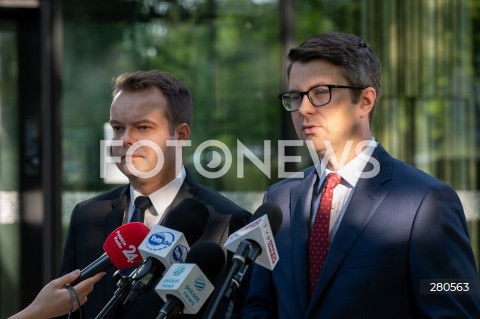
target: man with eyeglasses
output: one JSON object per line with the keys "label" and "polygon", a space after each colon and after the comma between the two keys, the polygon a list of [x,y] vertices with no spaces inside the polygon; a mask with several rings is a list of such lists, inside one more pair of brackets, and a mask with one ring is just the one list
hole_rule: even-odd
{"label": "man with eyeglasses", "polygon": [[279,96],[286,111],[290,112],[297,134],[319,157],[315,165],[304,170],[300,177],[288,178],[266,190],[264,201],[277,203],[283,211],[283,223],[275,238],[280,260],[272,272],[256,265],[253,270],[247,303],[243,310],[243,318],[320,318],[324,319],[377,318],[480,318],[480,301],[478,273],[469,238],[464,212],[458,197],[451,187],[419,170],[393,158],[372,136],[371,129],[372,118],[381,94],[380,78],[381,68],[378,57],[366,42],[354,35],[334,32],[327,32],[311,38],[289,52],[288,91]]}

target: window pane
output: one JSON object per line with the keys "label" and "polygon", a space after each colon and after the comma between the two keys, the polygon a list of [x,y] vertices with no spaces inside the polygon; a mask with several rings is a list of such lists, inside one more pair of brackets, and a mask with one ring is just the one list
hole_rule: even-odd
{"label": "window pane", "polygon": [[20,275],[18,271],[20,263],[20,239],[19,208],[19,149],[20,142],[18,126],[18,116],[19,110],[17,97],[18,93],[18,62],[16,29],[14,22],[1,22],[0,27],[0,317],[4,318],[16,312],[20,305],[19,294]]}

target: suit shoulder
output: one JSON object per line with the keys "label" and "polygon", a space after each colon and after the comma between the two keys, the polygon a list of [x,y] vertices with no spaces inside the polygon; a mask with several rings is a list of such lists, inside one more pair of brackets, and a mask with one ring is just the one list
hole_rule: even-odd
{"label": "suit shoulder", "polygon": [[[410,193],[418,192],[422,193],[426,192],[430,189],[448,189],[453,191],[452,187],[446,183],[432,176],[418,168],[401,160],[394,158],[379,144],[375,150],[372,156],[376,161],[377,167],[379,169],[372,179],[387,188],[398,188],[408,189]],[[372,168],[369,161],[365,170],[368,171]]]}
{"label": "suit shoulder", "polygon": [[315,167],[313,166],[309,166],[311,167],[308,167],[302,171],[297,173],[291,177],[286,178],[281,181],[274,184],[273,184],[267,188],[267,192],[287,189],[292,188],[303,182],[305,178],[309,176],[315,172]]}
{"label": "suit shoulder", "polygon": [[252,215],[246,210],[223,195],[212,189],[208,187],[198,183],[196,196],[206,204],[214,207],[216,211],[225,214],[230,214],[234,215],[238,214],[243,216]]}
{"label": "suit shoulder", "polygon": [[418,168],[415,167],[407,163],[397,159],[393,159],[393,178],[401,178],[404,182],[412,185],[413,186],[430,188],[434,187],[435,188],[439,187],[441,188],[445,187],[447,188],[451,188],[451,186],[444,182]]}
{"label": "suit shoulder", "polygon": [[92,197],[82,201],[77,204],[78,207],[87,207],[91,205],[98,205],[98,203],[105,202],[111,202],[111,201],[119,198],[125,191],[128,187],[128,185],[123,185],[118,187],[117,187],[107,191],[103,192]]}

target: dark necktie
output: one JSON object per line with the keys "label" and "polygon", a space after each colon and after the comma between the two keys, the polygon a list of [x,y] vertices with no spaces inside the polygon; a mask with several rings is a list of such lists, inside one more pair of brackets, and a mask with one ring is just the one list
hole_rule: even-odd
{"label": "dark necktie", "polygon": [[310,235],[309,248],[309,288],[310,296],[312,295],[315,288],[328,251],[328,243],[329,231],[330,217],[332,206],[333,189],[340,183],[342,179],[341,176],[335,173],[330,173],[326,178],[323,189],[322,194]]}
{"label": "dark necktie", "polygon": [[139,196],[135,199],[134,204],[135,208],[131,218],[129,222],[139,222],[143,223],[144,222],[144,218],[145,210],[149,208],[152,204],[148,196]]}

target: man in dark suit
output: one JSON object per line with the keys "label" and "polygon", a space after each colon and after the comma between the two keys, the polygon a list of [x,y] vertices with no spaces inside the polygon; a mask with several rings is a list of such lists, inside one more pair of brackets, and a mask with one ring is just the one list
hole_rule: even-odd
{"label": "man in dark suit", "polygon": [[[353,35],[331,32],[313,37],[289,52],[288,82],[289,92],[280,95],[283,105],[291,114],[297,134],[319,157],[314,165],[293,178],[288,178],[268,188],[264,200],[277,203],[283,211],[283,223],[275,238],[280,258],[273,272],[255,265],[243,318],[308,318],[337,319],[364,318],[368,319],[449,318],[480,318],[480,296],[478,292],[478,275],[462,206],[454,190],[446,184],[390,156],[372,136],[370,128],[374,109],[380,97],[380,62],[366,42]],[[444,283],[436,294],[430,289],[439,282]],[[463,293],[453,292],[460,286]]]}
{"label": "man in dark suit", "polygon": [[[141,195],[150,197],[151,205],[144,214],[144,223],[150,227],[163,221],[173,208],[186,198],[194,198],[205,204],[209,212],[209,217],[202,236],[199,240],[212,240],[222,246],[229,235],[245,225],[251,216],[249,212],[241,208],[221,195],[199,184],[183,166],[178,149],[189,138],[192,118],[192,103],[190,95],[185,86],[171,74],[153,70],[123,74],[116,78],[110,112],[110,121],[113,131],[113,140],[122,142],[112,146],[112,155],[122,159],[116,164],[129,180],[129,184],[108,191],[76,205],[73,211],[64,250],[62,273],[84,268],[97,258],[103,254],[102,245],[114,229],[123,224],[131,221],[134,210],[134,199]],[[163,303],[155,291],[151,290],[139,298],[126,310],[120,306],[115,314],[114,318],[155,318]],[[112,277],[114,270],[108,270],[104,280],[98,282],[84,307],[85,318],[95,318],[111,298],[116,289],[116,282]],[[216,280],[217,285],[221,282],[222,274]]]}

